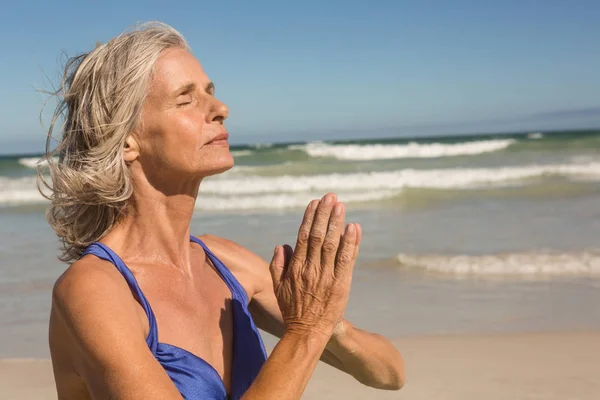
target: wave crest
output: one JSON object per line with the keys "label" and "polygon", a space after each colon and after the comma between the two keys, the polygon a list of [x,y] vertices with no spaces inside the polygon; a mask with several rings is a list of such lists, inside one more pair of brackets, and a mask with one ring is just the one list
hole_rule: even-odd
{"label": "wave crest", "polygon": [[364,145],[350,144],[344,145],[340,144],[334,145],[321,142],[315,142],[302,145],[290,146],[289,149],[303,150],[312,157],[331,157],[342,160],[376,160],[410,158],[433,158],[457,156],[474,155],[503,150],[517,141],[513,139],[498,139],[496,140],[488,140],[474,141],[450,144],[440,143],[421,143],[413,142],[406,144],[374,144]]}
{"label": "wave crest", "polygon": [[[406,188],[421,189],[457,190],[507,186],[521,183],[525,180],[547,176],[563,176],[571,179],[595,181],[600,179],[600,162],[590,162],[583,164],[544,165],[497,168],[461,168],[425,170],[407,169],[396,171],[356,173],[341,173],[295,176],[288,175],[278,176],[251,175],[253,167],[235,168],[224,174],[206,179],[202,185],[199,197],[199,208],[210,209],[222,209],[279,208],[303,206],[314,197],[320,197],[328,191],[336,191],[342,201],[375,201],[392,197],[401,193]],[[20,178],[0,178],[0,204],[21,204],[45,201],[37,191],[35,176]],[[222,203],[218,207],[207,202]]]}
{"label": "wave crest", "polygon": [[398,254],[397,259],[399,264],[405,267],[421,269],[426,271],[459,275],[476,275],[491,276],[514,275],[526,276],[537,275],[600,275],[600,250],[592,250],[578,253],[542,252],[527,252],[490,255],[420,255]]}
{"label": "wave crest", "polygon": [[22,158],[18,159],[18,163],[28,168],[37,169],[38,165],[42,166],[46,166],[48,164],[47,161],[38,157],[25,157],[27,158]]}
{"label": "wave crest", "polygon": [[258,176],[230,177],[225,175],[215,179],[208,179],[203,183],[201,191],[205,193],[221,194],[226,195],[260,193],[277,193],[284,192],[291,193],[315,191],[329,191],[400,190],[406,188],[451,189],[482,188],[501,185],[521,180],[549,175],[583,178],[590,180],[600,179],[600,162],[592,162],[585,164],[574,164],[493,168],[465,168],[424,170],[406,169],[398,171],[355,173],[337,173],[318,175],[290,176],[291,175],[269,177],[265,176]]}

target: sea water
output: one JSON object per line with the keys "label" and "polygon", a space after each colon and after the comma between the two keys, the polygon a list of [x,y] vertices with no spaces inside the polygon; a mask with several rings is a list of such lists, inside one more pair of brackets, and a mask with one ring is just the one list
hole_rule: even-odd
{"label": "sea water", "polygon": [[[237,165],[230,171],[202,182],[191,227],[194,235],[209,233],[235,240],[269,261],[275,244],[293,243],[307,202],[332,190],[347,206],[347,222],[360,222],[364,235],[346,317],[359,327],[393,337],[408,334],[451,333],[473,333],[552,330],[588,330],[600,327],[600,131],[572,131],[402,139],[373,139],[327,142],[260,144],[231,147]],[[34,181],[39,155],[0,156],[0,357],[47,357],[47,323],[52,283],[66,267],[57,260],[59,243],[43,217],[47,202],[38,192]]]}

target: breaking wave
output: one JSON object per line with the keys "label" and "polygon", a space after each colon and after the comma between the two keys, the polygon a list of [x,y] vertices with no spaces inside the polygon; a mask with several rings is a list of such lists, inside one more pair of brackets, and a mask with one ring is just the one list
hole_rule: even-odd
{"label": "breaking wave", "polygon": [[552,251],[511,253],[488,255],[420,255],[398,254],[397,259],[398,263],[404,267],[420,269],[431,272],[461,275],[499,276],[508,275],[530,276],[541,275],[600,275],[600,251],[592,250],[577,253],[567,253]]}
{"label": "breaking wave", "polygon": [[331,157],[342,160],[377,160],[407,158],[431,158],[474,155],[497,151],[505,149],[517,141],[514,139],[498,139],[494,140],[483,140],[449,144],[445,143],[421,143],[413,142],[406,144],[369,144],[365,145],[353,144],[330,144],[319,142],[290,146],[289,149],[303,150],[312,157]]}
{"label": "breaking wave", "polygon": [[[420,169],[406,169],[395,171],[355,173],[337,173],[299,176],[283,175],[276,176],[240,175],[240,172],[251,173],[251,167],[241,170],[236,168],[222,175],[209,178],[203,182],[198,200],[197,208],[230,210],[234,209],[269,208],[274,209],[303,206],[313,198],[318,197],[329,191],[335,191],[343,202],[376,201],[399,195],[405,188],[420,189],[458,190],[497,187],[518,184],[526,185],[526,180],[548,176],[560,176],[575,180],[600,181],[600,162],[589,162],[578,164],[543,165],[496,168],[457,168],[424,170]],[[0,177],[0,204],[13,205],[44,202],[43,197],[37,192],[35,175],[21,178],[12,178]]]}

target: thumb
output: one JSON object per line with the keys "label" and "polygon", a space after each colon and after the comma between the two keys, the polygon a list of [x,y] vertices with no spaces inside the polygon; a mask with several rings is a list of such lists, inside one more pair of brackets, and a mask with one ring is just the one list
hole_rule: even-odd
{"label": "thumb", "polygon": [[281,282],[282,277],[284,268],[284,257],[283,250],[280,245],[275,247],[275,248],[273,257],[270,264],[270,271],[273,281],[274,288],[276,292]]}

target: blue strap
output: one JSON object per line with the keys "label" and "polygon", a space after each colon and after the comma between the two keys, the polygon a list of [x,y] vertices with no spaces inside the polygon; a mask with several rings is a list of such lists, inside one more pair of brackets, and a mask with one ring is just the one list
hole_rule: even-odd
{"label": "blue strap", "polygon": [[[138,299],[144,309],[148,319],[150,330],[146,340],[148,345],[154,354],[158,341],[158,330],[155,316],[149,303],[131,271],[117,254],[107,246],[99,242],[94,242],[86,248],[81,257],[85,255],[90,254],[109,262],[116,266],[125,279],[132,291]],[[236,299],[245,307],[248,303],[248,298],[246,292],[239,282],[231,272],[200,239],[191,235],[190,240],[195,243],[199,244],[204,250],[222,278],[230,290],[234,299]]]}
{"label": "blue strap", "polygon": [[191,241],[192,241],[198,244],[202,247],[217,270],[217,271],[231,291],[233,297],[238,299],[242,304],[247,305],[248,303],[248,298],[246,293],[243,287],[231,272],[212,252],[201,240],[191,235]]}
{"label": "blue strap", "polygon": [[99,258],[112,263],[119,271],[125,279],[132,292],[135,294],[145,311],[149,322],[149,333],[146,339],[147,343],[153,354],[156,350],[158,338],[156,319],[151,307],[149,303],[138,284],[133,274],[120,257],[106,245],[98,242],[95,242],[88,246],[81,257],[91,254]]}

